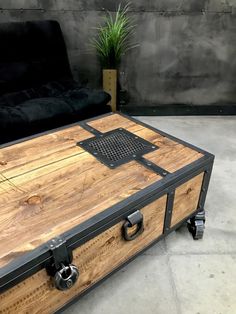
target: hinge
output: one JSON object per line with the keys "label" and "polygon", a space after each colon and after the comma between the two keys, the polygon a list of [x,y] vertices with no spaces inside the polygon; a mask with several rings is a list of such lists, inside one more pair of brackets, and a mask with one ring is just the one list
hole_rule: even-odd
{"label": "hinge", "polygon": [[51,253],[52,253],[52,257],[48,263],[47,263],[46,267],[48,274],[52,276],[60,269],[62,264],[65,265],[69,265],[72,261],[72,251],[67,248],[66,241],[60,237],[56,237],[58,238],[54,238],[48,242],[48,246]]}

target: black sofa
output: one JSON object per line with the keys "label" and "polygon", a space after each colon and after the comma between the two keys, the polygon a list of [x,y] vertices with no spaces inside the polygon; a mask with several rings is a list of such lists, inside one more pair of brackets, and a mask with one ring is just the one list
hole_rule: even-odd
{"label": "black sofa", "polygon": [[104,113],[109,112],[111,107],[107,105],[111,97],[105,92],[84,88],[74,81],[69,64],[66,48],[59,23],[55,21],[35,21],[33,22],[7,23],[0,24],[0,138],[0,144],[4,143],[47,130]]}

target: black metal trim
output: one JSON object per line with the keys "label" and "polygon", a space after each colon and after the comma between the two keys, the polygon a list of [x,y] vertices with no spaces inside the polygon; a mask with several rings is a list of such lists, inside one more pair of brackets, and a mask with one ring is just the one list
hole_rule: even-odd
{"label": "black metal trim", "polygon": [[47,271],[50,276],[54,276],[57,270],[61,268],[61,264],[65,265],[69,265],[72,261],[72,251],[67,249],[66,241],[61,237],[57,237],[48,242],[48,248],[49,250],[52,254],[52,258],[53,262],[52,263],[48,263],[46,266]]}
{"label": "black metal trim", "polygon": [[95,289],[112,276],[123,268],[129,264],[149,249],[158,243],[162,240],[169,234],[178,229],[191,218],[195,216],[199,211],[199,209],[198,209],[191,214],[172,227],[148,245],[131,257],[123,263],[110,272],[104,277],[97,282],[96,282],[91,286],[85,290],[80,294],[76,296],[62,307],[55,312],[55,314],[60,314],[72,305],[79,301],[82,297],[86,295],[90,292]]}
{"label": "black metal trim", "polygon": [[[145,158],[139,154],[132,158],[128,158],[124,161],[127,162],[133,160],[135,160],[145,167],[162,176],[165,176],[170,173],[165,169],[157,165],[149,160]],[[105,135],[111,132],[111,131],[104,133],[101,132],[94,128],[89,126],[87,123],[83,122],[84,123],[80,123],[80,126],[84,128],[86,130],[94,134],[96,138],[97,137],[100,137]],[[153,148],[154,146],[157,150],[159,147],[145,140],[134,134],[133,134],[122,128],[119,128],[123,130],[135,136],[134,137],[143,142],[149,143]],[[80,142],[79,141],[77,145],[81,146],[82,148],[87,150],[85,146],[85,144],[90,142],[94,138],[91,138]],[[113,168],[114,168],[114,164],[108,163],[106,160],[105,163],[108,167]],[[96,159],[97,157],[103,164],[103,158],[98,158],[98,155],[96,155]],[[89,151],[94,155],[94,151],[90,150]],[[117,166],[122,165],[118,161]]]}
{"label": "black metal trim", "polygon": [[[205,155],[214,157],[214,155],[206,151],[187,142],[158,129],[153,127],[150,125],[134,118],[130,116],[128,116],[120,112],[115,113],[119,115],[125,117],[125,118],[145,127],[150,129],[153,131],[158,133],[164,137],[166,137],[174,141],[184,145],[196,151]],[[24,142],[38,137],[46,135],[66,129],[81,124],[81,120],[80,122],[73,123],[68,125],[57,128],[52,129],[20,139],[3,144],[0,145],[0,149]],[[84,120],[82,121],[87,124],[92,121],[103,118],[113,115],[113,113],[107,113],[102,115]]]}
{"label": "black metal trim", "polygon": [[164,228],[163,232],[165,232],[169,230],[171,226],[171,221],[173,208],[175,193],[175,188],[168,193],[167,199],[166,210],[164,224]]}
{"label": "black metal trim", "polygon": [[[61,235],[62,238],[66,240],[67,248],[73,250],[102,232],[108,229],[125,218],[135,210],[141,209],[148,204],[189,180],[193,177],[209,168],[212,164],[213,158],[203,157],[202,158],[172,174],[156,182],[126,199],[102,212],[74,228]],[[15,260],[11,263],[0,269],[0,276],[1,280],[0,293],[6,290],[30,276],[45,267],[47,263],[53,263],[52,255],[48,248],[48,243],[42,245],[34,250]]]}
{"label": "black metal trim", "polygon": [[[96,134],[96,129],[92,129],[94,130],[95,137],[89,138],[85,140],[83,140],[77,143],[78,147],[79,146],[92,155],[98,160],[105,165],[110,168],[113,169],[121,165],[129,162],[133,160],[137,160],[138,161],[142,159],[142,155],[144,155],[148,153],[156,150],[159,148],[157,145],[153,144],[142,138],[133,133],[130,132],[125,129],[121,128],[117,128],[119,129],[114,129],[110,131],[103,133],[100,132]],[[134,153],[132,153],[118,160],[110,160],[109,158],[90,146],[91,143],[102,137],[103,138],[110,137],[108,136],[112,135],[116,133],[118,133],[122,134],[127,137],[142,144],[143,145],[143,149]]]}
{"label": "black metal trim", "polygon": [[[61,237],[66,240],[67,248],[72,250],[109,228],[115,224],[122,220],[135,210],[140,209],[163,195],[168,193],[177,187],[203,171],[211,169],[213,163],[214,157],[213,155],[204,151],[194,147],[198,151],[199,151],[205,155],[197,160],[160,180],[100,213],[76,227],[61,235]],[[48,249],[48,242],[32,251],[18,258],[4,267],[0,269],[0,293],[6,290],[32,275],[41,269],[45,268],[47,262],[53,262],[53,258],[51,253]],[[174,139],[170,136],[136,120],[131,118],[134,121],[168,137]],[[184,143],[184,145],[192,148],[192,145],[174,138],[176,141]],[[165,231],[164,235],[168,234],[173,228]],[[88,120],[95,120],[101,118],[99,117]],[[111,114],[106,114],[107,116]]]}
{"label": "black metal trim", "polygon": [[78,123],[80,127],[81,126],[84,129],[93,134],[97,137],[99,137],[103,135],[103,133],[89,125],[86,122],[82,121],[84,122],[80,122]]}
{"label": "black metal trim", "polygon": [[178,143],[183,145],[196,151],[203,154],[203,155],[208,156],[214,157],[214,155],[196,146],[178,138],[167,133],[163,131],[148,124],[134,118],[126,115],[120,112],[117,112],[117,114],[132,121],[137,124],[145,127],[148,128],[153,131],[160,134],[161,135]]}
{"label": "black metal trim", "polygon": [[188,105],[184,104],[162,105],[155,105],[151,106],[147,104],[146,106],[137,106],[137,103],[132,105],[124,105],[120,106],[120,109],[123,113],[136,116],[181,116],[204,115],[236,115],[236,104],[212,105]]}
{"label": "black metal trim", "polygon": [[198,204],[198,208],[201,210],[204,210],[204,207],[206,198],[209,185],[211,175],[213,166],[213,163],[204,173],[204,175],[201,190]]}
{"label": "black metal trim", "polygon": [[151,171],[155,172],[163,177],[168,176],[166,175],[170,174],[167,170],[157,165],[151,161],[143,157],[138,157],[140,158],[135,158],[135,160],[148,169],[153,170]]}
{"label": "black metal trim", "polygon": [[[81,121],[80,121],[73,123],[69,124],[56,128],[55,128],[38,133],[28,136],[12,141],[2,144],[0,144],[0,149],[3,148],[9,147],[17,144],[43,136],[54,133],[60,131],[64,130],[71,127],[80,125]],[[110,112],[108,113],[107,113],[94,117],[84,120],[82,121],[85,123],[110,116],[114,113]]]}

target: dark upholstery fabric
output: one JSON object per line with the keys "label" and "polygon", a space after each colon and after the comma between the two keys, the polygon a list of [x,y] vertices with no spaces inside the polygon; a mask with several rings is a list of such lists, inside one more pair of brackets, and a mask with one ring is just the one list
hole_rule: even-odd
{"label": "dark upholstery fabric", "polygon": [[[57,127],[94,116],[105,113],[110,111],[110,107],[105,104],[111,99],[109,95],[103,92],[86,88],[75,87],[68,90],[48,89],[47,90],[48,84],[40,89],[33,89],[15,93],[12,95],[6,95],[0,98],[0,143],[3,143],[22,137],[39,132]],[[30,95],[38,96],[38,98],[31,99]],[[72,82],[72,86],[76,83]],[[3,104],[5,100],[5,106]]]}
{"label": "dark upholstery fabric", "polygon": [[0,24],[0,40],[1,44],[0,55],[0,144],[26,136],[39,132],[87,118],[110,111],[110,107],[106,105],[110,99],[110,96],[104,92],[81,87],[78,83],[73,80],[70,68],[65,45],[61,30],[59,24],[55,21],[38,21],[34,22],[10,23]]}
{"label": "dark upholstery fabric", "polygon": [[41,85],[41,84],[55,80],[66,79],[72,78],[65,45],[61,30],[57,21],[35,21],[33,22],[5,23],[0,24],[0,40],[1,44],[0,55],[0,95],[7,93]]}

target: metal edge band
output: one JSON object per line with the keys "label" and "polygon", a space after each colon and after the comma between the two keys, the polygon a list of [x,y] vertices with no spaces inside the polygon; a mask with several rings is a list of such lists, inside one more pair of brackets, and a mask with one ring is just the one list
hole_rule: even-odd
{"label": "metal edge band", "polygon": [[210,179],[213,167],[213,162],[208,169],[206,169],[205,173],[204,171],[204,175],[201,190],[198,204],[198,208],[201,210],[204,210],[204,207],[206,199],[208,189],[210,181]]}
{"label": "metal edge band", "polygon": [[25,137],[12,141],[2,144],[0,144],[0,149],[12,146],[16,144],[22,143],[27,141],[30,140],[46,135],[60,131],[61,131],[68,128],[79,125],[82,122],[86,123],[92,121],[103,118],[109,116],[113,114],[111,111],[110,113],[106,113],[98,116],[87,119],[62,126],[48,130],[31,135]]}
{"label": "metal edge band", "polygon": [[211,115],[236,115],[236,103],[230,104],[231,103],[226,103],[219,105],[213,104],[215,105],[209,105],[205,104],[203,105],[177,104],[171,104],[159,105],[147,103],[147,104],[138,105],[135,103],[126,102],[121,100],[119,108],[121,112],[131,115],[136,116],[188,116]]}
{"label": "metal edge band", "polygon": [[209,184],[212,170],[213,166],[212,162],[205,170],[203,179],[201,192],[200,194],[198,206],[196,211],[195,211],[172,227],[171,226],[171,218],[173,207],[173,203],[174,199],[175,189],[168,193],[168,198],[167,202],[165,219],[164,223],[163,234],[161,235],[155,240],[147,246],[120,265],[109,273],[107,275],[77,296],[76,296],[61,308],[54,313],[58,314],[61,313],[70,306],[75,303],[81,298],[97,287],[109,278],[114,274],[130,263],[136,258],[163,239],[171,232],[178,229],[183,223],[188,221],[190,218],[194,217],[197,213],[203,209],[205,203],[207,191]]}
{"label": "metal edge band", "polygon": [[[193,177],[211,167],[213,159],[205,156],[189,165],[155,183],[143,190],[118,203],[67,232],[61,235],[62,239],[66,239],[67,247],[73,249],[81,245],[102,232],[111,227],[116,223],[125,218],[125,216],[137,209],[141,208],[187,181]],[[1,293],[25,279],[45,267],[45,263],[51,259],[51,255],[48,249],[47,243],[35,249],[31,252],[19,258],[13,262],[0,269],[1,284],[0,289]]]}
{"label": "metal edge band", "polygon": [[175,188],[168,193],[167,199],[166,210],[164,224],[163,234],[164,233],[170,229],[171,223],[172,214],[174,202],[175,192]]}
{"label": "metal edge band", "polygon": [[[112,169],[134,160],[138,161],[142,164],[142,159],[145,159],[141,156],[160,148],[158,146],[150,142],[123,128],[119,128],[115,129],[102,133],[94,128],[90,129],[90,126],[84,123],[80,123],[81,127],[85,127],[83,128],[93,133],[96,137],[89,138],[78,142],[77,145],[81,147],[84,151],[88,152],[92,155],[99,161],[103,164]],[[89,143],[93,142],[94,140],[102,137],[105,138],[111,134],[121,131],[123,134],[127,134],[128,137],[132,139],[132,138],[142,143],[145,147],[143,150],[127,156],[121,159],[116,161],[112,161],[106,156],[104,156],[99,152],[89,146]],[[152,169],[154,172],[155,165],[151,162],[146,161],[147,163],[147,168]],[[156,167],[161,171],[159,167]],[[153,167],[149,166],[153,165]]]}
{"label": "metal edge band", "polygon": [[[143,190],[136,193],[127,199],[111,207],[82,224],[60,236],[66,237],[68,247],[77,247],[96,235],[104,231],[103,224],[106,223],[105,227],[106,229],[112,226],[118,220],[122,219],[122,217],[130,212],[135,208],[139,208],[140,204],[142,205],[150,203],[152,199],[157,199],[161,195],[169,192],[169,189],[182,184],[183,183],[206,169],[211,169],[214,159],[214,155],[197,148],[190,144],[175,138],[161,131],[160,134],[161,134],[200,152],[204,154],[204,156],[181,169],[167,176]],[[0,278],[1,280],[0,293],[8,289],[45,267],[45,263],[51,258],[51,255],[47,248],[47,243],[46,243],[21,257],[0,269]],[[17,143],[23,142],[27,140],[51,133],[67,128],[74,125],[78,125],[80,123],[76,123],[32,136],[6,144],[1,145],[0,148],[10,146]],[[120,114],[128,119],[133,120],[135,123],[140,124],[153,130],[158,133],[160,132],[156,129],[133,118]],[[113,113],[108,113],[101,116],[91,118],[91,119],[84,120],[85,123],[111,115]],[[163,237],[175,228],[171,228],[162,235]],[[204,192],[201,197],[201,204],[205,199]],[[210,178],[210,170],[209,175],[209,180]]]}
{"label": "metal edge band", "polygon": [[138,157],[140,158],[136,158],[135,160],[148,169],[149,169],[163,177],[168,176],[166,175],[170,174],[167,170],[159,166],[147,159],[143,157]]}
{"label": "metal edge band", "polygon": [[[99,228],[102,230],[106,230],[107,228],[103,228],[109,213],[108,228],[126,217],[129,214],[134,211],[142,208],[163,195],[168,193],[172,191],[176,188],[197,175],[202,172],[208,169],[212,162],[204,158],[201,165],[192,169],[186,169],[185,173],[176,177],[172,177],[172,181],[167,179],[171,177],[171,175],[163,179],[158,181],[147,188],[133,195],[92,218],[71,230],[63,234],[68,240],[68,246],[72,245],[73,249],[84,243],[88,240],[88,234],[87,233],[89,227],[89,223],[96,220],[96,227],[94,230],[93,236],[89,237],[89,239],[92,238]],[[81,232],[78,232],[78,228],[80,228]]]}
{"label": "metal edge band", "polygon": [[77,124],[87,131],[93,134],[97,137],[101,136],[103,133],[96,129],[90,126],[85,122],[83,121],[84,122],[80,122]]}
{"label": "metal edge band", "polygon": [[[125,162],[126,163],[132,160],[135,160],[143,166],[162,176],[163,177],[164,177],[170,173],[165,169],[159,166],[147,159],[142,156],[138,155],[136,155],[138,156],[131,159],[130,158],[119,164],[118,162],[117,165],[118,166],[124,163]],[[95,135],[95,137],[99,137],[106,134],[111,133],[111,131],[109,131],[105,133],[103,133],[96,129],[90,126],[85,122],[80,122],[79,125],[86,130]],[[159,147],[156,145],[148,141],[137,136],[137,138],[142,141],[154,146],[158,149]],[[99,160],[101,161],[99,162],[103,162],[103,160],[97,156],[95,157]],[[87,141],[91,141],[91,139],[89,139],[81,142],[85,143]],[[108,162],[104,163],[108,166]],[[82,144],[81,147],[85,149]],[[127,132],[124,128],[124,130],[123,129],[121,130],[125,131]],[[93,154],[91,151],[90,153],[93,155]],[[135,133],[131,133],[134,134],[135,136]],[[114,167],[109,167],[111,168],[113,168]]]}
{"label": "metal edge band", "polygon": [[74,297],[74,298],[64,305],[59,309],[55,311],[55,314],[59,314],[66,310],[69,307],[77,302],[84,296],[90,292],[94,289],[95,289],[108,279],[113,275],[129,264],[133,261],[139,256],[155,245],[162,240],[169,234],[176,230],[185,222],[196,215],[199,211],[199,209],[198,209],[172,227],[167,231],[159,236],[153,241],[145,247],[135,254],[129,258],[123,263],[121,264],[106,275],[101,279],[96,282],[91,286],[78,295]]}
{"label": "metal edge band", "polygon": [[136,123],[152,130],[155,132],[159,133],[159,134],[172,140],[190,148],[198,152],[208,156],[213,156],[212,154],[198,147],[176,137],[169,134],[152,126],[148,124],[134,118],[130,116],[124,114],[120,112],[117,112],[119,115]]}
{"label": "metal edge band", "polygon": [[[93,121],[113,115],[115,114],[111,112],[109,113],[108,113],[87,119],[64,126],[57,128],[56,128],[42,132],[20,139],[3,144],[0,145],[0,149],[3,148],[7,147],[33,139],[42,136],[69,128],[78,125],[82,122],[86,124],[89,122]],[[206,151],[187,142],[175,137],[156,128],[152,127],[152,126],[134,118],[130,116],[124,114],[120,112],[115,113],[119,115],[138,124],[148,128],[166,137],[186,146],[195,150],[205,155],[209,156],[213,156],[212,154]]]}

